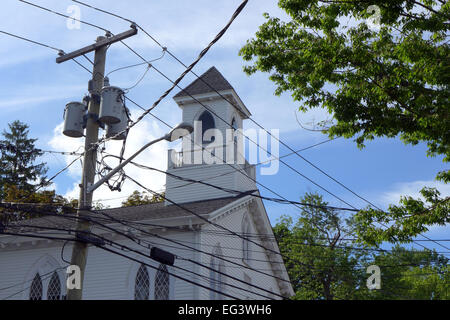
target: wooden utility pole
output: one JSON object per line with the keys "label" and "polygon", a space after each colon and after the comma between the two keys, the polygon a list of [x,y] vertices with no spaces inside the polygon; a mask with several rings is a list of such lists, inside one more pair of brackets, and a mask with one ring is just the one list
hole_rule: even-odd
{"label": "wooden utility pole", "polygon": [[[92,81],[89,87],[90,95],[87,118],[85,138],[85,149],[79,198],[79,207],[77,212],[77,216],[82,218],[88,215],[92,206],[93,192],[87,192],[88,187],[94,184],[97,153],[95,145],[98,141],[99,124],[98,119],[100,104],[100,95],[104,80],[106,53],[108,46],[113,43],[137,34],[136,25],[131,25],[132,29],[112,37],[98,37],[96,43],[68,54],[63,54],[56,59],[57,64],[85,54],[89,52],[95,51]],[[71,265],[79,266],[80,272],[80,279],[81,285],[80,289],[67,289],[67,300],[81,300],[83,287],[85,270],[87,261],[88,243],[84,241],[76,241],[73,247],[71,261]],[[77,224],[77,238],[83,239],[90,230],[91,226],[87,219],[78,219]]]}
{"label": "wooden utility pole", "polygon": [[[92,147],[98,142],[98,136],[99,128],[98,117],[100,106],[100,93],[103,86],[104,78],[107,46],[103,46],[95,50],[92,83],[92,88],[90,88],[90,99],[88,107],[88,115],[86,127],[85,142],[85,151],[83,163],[81,183],[80,185],[79,204],[77,215],[82,218],[88,214],[92,204],[93,193],[86,193],[87,186],[94,183],[97,154],[97,149]],[[81,289],[67,289],[67,300],[81,300],[85,269],[87,259],[88,247],[88,243],[79,241],[74,243],[72,252],[71,265],[77,265],[80,269]],[[77,225],[77,232],[82,236],[90,231],[90,223],[85,219],[79,219]],[[97,42],[105,39],[105,37],[98,37]]]}

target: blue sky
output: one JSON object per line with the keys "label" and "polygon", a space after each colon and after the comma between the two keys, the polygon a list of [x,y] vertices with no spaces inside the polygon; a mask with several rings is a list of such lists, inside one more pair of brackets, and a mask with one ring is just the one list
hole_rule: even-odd
{"label": "blue sky", "polygon": [[[61,129],[64,106],[68,101],[79,101],[87,91],[88,73],[73,62],[55,64],[56,52],[0,34],[0,129],[5,128],[8,123],[18,119],[30,125],[31,136],[38,138],[38,146],[44,150],[73,151],[83,144],[82,140],[62,136]],[[425,145],[407,146],[397,139],[375,139],[360,151],[353,141],[341,138],[303,152],[303,156],[365,198],[383,208],[405,194],[415,195],[424,186],[438,186],[444,195],[450,195],[450,188],[433,180],[437,172],[446,168],[440,158],[427,158]],[[228,31],[193,70],[199,75],[214,65],[228,79],[253,115],[254,119],[268,129],[280,129],[280,138],[296,150],[326,140],[326,136],[320,133],[306,131],[299,126],[294,115],[299,106],[287,93],[278,98],[273,93],[275,87],[264,73],[249,77],[241,71],[245,63],[237,53],[263,21],[262,12],[268,12],[272,15],[284,16],[273,0],[259,0],[250,2]],[[140,24],[185,63],[190,64],[228,20],[241,0],[143,1],[91,1],[90,4],[116,12]],[[66,25],[66,19],[13,0],[4,0],[0,14],[1,30],[30,38],[64,50],[68,52],[92,43],[103,32],[85,25],[71,31]],[[307,191],[321,191],[316,187],[281,164],[279,173],[272,176],[258,176],[258,180],[289,199],[297,200]],[[294,155],[286,158],[285,161],[319,184],[358,208],[366,204]],[[141,83],[128,94],[130,98],[148,108],[171,84],[151,69]],[[126,155],[133,152],[146,142],[165,133],[167,128],[148,116],[130,133]],[[77,198],[80,176],[80,167],[78,163],[54,180],[57,193]],[[81,6],[81,19],[92,22],[116,33],[128,30],[128,23]],[[117,43],[108,50],[106,71],[110,71],[116,68],[142,62],[122,45]],[[126,42],[149,60],[160,56],[161,50],[151,39],[140,33]],[[166,168],[168,144],[159,143],[139,157],[140,162],[162,169]],[[175,89],[155,110],[156,115],[173,125],[181,120],[181,112],[171,97],[179,91]],[[110,78],[112,85],[129,88],[145,71],[145,65],[113,73]],[[163,190],[165,181],[164,175],[129,167],[126,172],[155,190]],[[135,187],[132,182],[126,182],[121,194],[101,187],[94,197],[111,206],[118,205]],[[173,80],[184,70],[182,66],[167,55],[153,64]],[[47,154],[43,159],[50,167],[49,176],[57,172],[74,158],[66,156]],[[296,207],[266,202],[266,207],[273,223],[282,214],[296,214]],[[74,3],[68,0],[36,0],[35,3],[63,13]],[[326,114],[320,111],[297,115],[303,123],[322,120]],[[432,238],[448,238],[449,227],[432,227],[427,235]],[[111,142],[106,146],[111,153],[119,153],[121,143]],[[331,205],[346,206],[334,198],[324,194]],[[191,73],[181,83],[182,88],[194,80]],[[135,119],[141,111],[129,105]],[[80,57],[79,62],[90,68],[89,62]],[[280,156],[290,152],[285,148],[280,146]],[[263,195],[274,196],[262,189]],[[430,243],[424,243],[429,247],[436,247]],[[246,128],[253,127],[247,122]]]}

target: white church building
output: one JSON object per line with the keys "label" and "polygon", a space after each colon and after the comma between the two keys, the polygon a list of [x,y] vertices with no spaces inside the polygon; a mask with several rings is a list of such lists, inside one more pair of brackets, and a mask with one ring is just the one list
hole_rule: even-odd
{"label": "white church building", "polygon": [[[243,192],[257,189],[255,182],[255,168],[244,160],[209,164],[203,160],[199,163],[193,160],[195,147],[184,145],[180,152],[169,150],[165,197],[171,200],[165,202],[105,210],[92,214],[99,224],[93,223],[92,233],[114,242],[112,247],[107,240],[103,246],[123,255],[104,250],[101,246],[89,245],[83,289],[83,299],[123,299],[156,300],[175,299],[198,300],[221,299],[280,299],[294,294],[262,200],[249,194],[230,193],[229,189]],[[49,300],[64,299],[66,292],[66,269],[69,264],[73,242],[0,234],[0,299]],[[243,121],[251,115],[233,88],[216,68],[212,67],[173,98],[182,111],[182,121],[195,125],[201,121],[203,131],[214,128],[220,130],[224,138],[233,140],[231,149],[223,150],[222,159],[231,152],[236,155],[241,149],[241,140],[226,135],[226,129],[231,127],[235,130],[243,128]],[[64,229],[75,229],[75,220],[58,216],[46,216],[16,223],[22,228],[14,227],[14,232],[23,234],[73,238],[74,234],[45,228]],[[151,247],[156,247],[174,254],[176,258],[173,265],[157,262],[149,257]],[[201,180],[217,188],[189,180]],[[199,140],[195,145],[203,145],[204,141]]]}

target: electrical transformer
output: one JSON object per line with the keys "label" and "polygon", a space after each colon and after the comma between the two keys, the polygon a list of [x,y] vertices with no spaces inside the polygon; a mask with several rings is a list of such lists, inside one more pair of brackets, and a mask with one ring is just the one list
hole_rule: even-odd
{"label": "electrical transformer", "polygon": [[102,122],[109,125],[116,124],[120,123],[125,106],[124,105],[124,91],[117,87],[112,86],[102,87],[101,96],[99,119]]}
{"label": "electrical transformer", "polygon": [[70,137],[76,137],[74,138],[82,137],[84,133],[83,124],[83,117],[85,113],[86,107],[85,105],[79,102],[71,102],[66,105],[64,113],[64,121],[63,134]]}
{"label": "electrical transformer", "polygon": [[120,132],[122,132],[121,134],[114,138],[112,139],[115,140],[124,140],[126,137],[127,133],[128,132],[124,131],[127,127],[129,123],[129,117],[127,108],[123,105],[122,110],[122,111],[120,115],[120,122],[113,124],[107,124],[106,127],[106,137],[109,138],[114,136]]}

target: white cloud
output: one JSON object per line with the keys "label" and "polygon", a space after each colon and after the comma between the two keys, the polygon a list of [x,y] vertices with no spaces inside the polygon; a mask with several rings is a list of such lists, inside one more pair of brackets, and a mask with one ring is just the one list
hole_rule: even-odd
{"label": "white cloud", "polygon": [[23,86],[12,91],[9,91],[7,96],[4,99],[0,100],[0,110],[7,110],[12,109],[17,112],[18,108],[22,109],[34,107],[36,105],[52,101],[65,99],[79,95],[84,88],[84,87],[76,85],[66,86],[54,85],[42,86],[37,85],[33,86]]}
{"label": "white cloud", "polygon": [[401,196],[410,196],[414,198],[419,198],[423,199],[419,192],[423,187],[432,187],[436,188],[441,192],[441,196],[445,197],[450,195],[450,185],[439,181],[429,180],[417,180],[419,181],[403,182],[397,183],[392,186],[390,190],[383,193],[380,197],[380,201],[383,205],[387,206],[390,204],[398,204]]}
{"label": "white cloud", "polygon": [[[157,122],[149,119],[145,119],[131,129],[127,139],[124,157],[127,158],[138,150],[146,143],[163,135],[166,131],[160,127]],[[129,163],[125,168],[125,173],[150,189],[159,192],[163,190],[165,183],[165,175],[155,171],[140,169]],[[141,153],[134,161],[141,164],[163,170],[167,169],[167,143],[162,142],[153,145]],[[107,199],[103,203],[112,207],[120,206],[122,201],[135,190],[143,190],[130,180],[126,180],[122,188],[121,192],[112,192],[105,184],[94,192],[94,201],[98,200]],[[81,151],[84,143],[84,139],[71,138],[67,137],[62,134],[63,122],[54,129],[53,138],[48,142],[53,150],[71,152],[76,150]],[[78,198],[79,190],[79,183],[81,179],[81,167],[80,162],[76,162],[68,169],[69,177],[74,181],[71,188],[68,191],[56,190],[68,198]],[[119,155],[122,147],[122,141],[110,141],[105,144],[106,152],[115,155]],[[115,167],[120,162],[116,159],[110,158],[105,160],[109,167]],[[65,160],[68,165],[74,158],[74,156],[66,156]],[[132,114],[133,118],[137,118],[137,115]]]}

